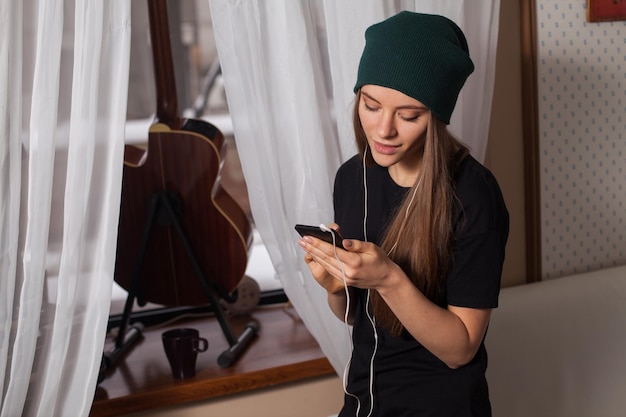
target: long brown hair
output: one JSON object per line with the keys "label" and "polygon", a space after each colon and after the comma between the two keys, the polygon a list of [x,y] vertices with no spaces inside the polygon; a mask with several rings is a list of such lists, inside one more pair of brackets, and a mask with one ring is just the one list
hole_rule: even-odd
{"label": "long brown hair", "polygon": [[[384,251],[390,253],[389,257],[400,266],[414,284],[432,302],[443,306],[445,302],[445,280],[452,257],[454,192],[452,178],[459,162],[469,153],[468,148],[448,132],[446,124],[435,117],[431,111],[424,147],[419,180],[414,184],[385,233],[381,246]],[[399,335],[404,327],[376,291],[372,291],[370,295],[372,308],[377,323],[395,335]],[[367,145],[367,139],[359,118],[360,92],[358,90],[353,113],[353,122],[357,146],[362,159]],[[365,164],[375,164],[369,152],[365,159]],[[414,191],[415,196],[411,204],[410,201]]]}

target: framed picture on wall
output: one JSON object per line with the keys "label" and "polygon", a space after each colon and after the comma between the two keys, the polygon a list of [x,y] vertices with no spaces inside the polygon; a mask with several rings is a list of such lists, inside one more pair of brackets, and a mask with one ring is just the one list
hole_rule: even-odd
{"label": "framed picture on wall", "polygon": [[587,0],[587,22],[596,22],[615,21],[626,20],[626,0]]}

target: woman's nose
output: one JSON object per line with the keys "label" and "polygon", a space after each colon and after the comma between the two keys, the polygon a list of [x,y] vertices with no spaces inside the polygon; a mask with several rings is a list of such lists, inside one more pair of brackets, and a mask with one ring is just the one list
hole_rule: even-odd
{"label": "woman's nose", "polygon": [[382,113],[379,121],[377,130],[378,134],[381,138],[389,138],[395,136],[397,132],[396,131],[394,119],[393,114]]}

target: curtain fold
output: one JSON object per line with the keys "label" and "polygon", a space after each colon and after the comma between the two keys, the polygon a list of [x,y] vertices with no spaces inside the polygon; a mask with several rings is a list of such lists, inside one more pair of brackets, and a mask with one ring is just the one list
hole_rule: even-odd
{"label": "curtain fold", "polygon": [[339,165],[355,153],[351,123],[351,113],[358,62],[364,43],[364,28],[404,9],[445,15],[457,22],[467,35],[471,54],[477,69],[464,88],[451,122],[451,131],[469,145],[477,159],[483,160],[488,131],[499,15],[499,0],[465,1],[421,1],[327,0],[252,2],[233,0],[209,0],[214,32],[239,154],[248,189],[253,216],[283,288],[304,322],[337,372],[342,373],[350,354],[349,329],[332,315],[327,305],[325,292],[312,278],[297,244],[298,237],[293,228],[296,223],[320,224],[333,222],[332,189],[335,172]]}
{"label": "curtain fold", "polygon": [[495,0],[469,2],[471,1],[444,0],[436,2],[429,2],[415,1],[414,10],[419,12],[440,14],[448,17],[457,23],[465,33],[468,43],[470,55],[475,65],[475,69],[468,79],[460,95],[450,123],[450,131],[468,145],[474,157],[482,162],[485,156],[487,143],[487,136],[490,120],[490,112],[494,86],[496,49],[499,24],[500,2]]}
{"label": "curtain fold", "polygon": [[[2,136],[1,172],[2,222],[1,259],[3,305],[0,309],[0,395],[0,416],[87,416],[91,407],[103,352],[112,286],[120,198],[130,51],[130,3],[123,0],[101,0],[79,1],[53,0],[42,2],[29,0],[22,2],[2,2],[0,18],[12,24],[2,26],[3,36],[0,44],[1,88],[0,100],[7,103],[0,116]],[[10,41],[9,52],[3,47]]]}
{"label": "curtain fold", "polygon": [[[0,203],[0,376],[7,372],[7,361],[9,353],[9,339],[12,319],[17,257],[17,248],[20,202],[19,198],[8,199],[7,196],[19,195],[21,180],[21,153],[16,151],[20,149],[21,115],[21,101],[17,94],[21,94],[22,74],[16,63],[16,51],[21,50],[22,40],[21,26],[22,6],[21,2],[1,2],[0,7],[0,74],[6,74],[0,81],[0,134],[2,138],[0,142],[0,195],[2,199]],[[0,378],[0,394],[5,392],[5,378]]]}

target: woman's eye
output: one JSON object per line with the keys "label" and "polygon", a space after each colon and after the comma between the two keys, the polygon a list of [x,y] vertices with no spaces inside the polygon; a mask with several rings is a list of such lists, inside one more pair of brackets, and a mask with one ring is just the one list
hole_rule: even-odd
{"label": "woman's eye", "polygon": [[371,111],[375,111],[377,110],[376,107],[368,105],[366,102],[363,102],[363,104],[366,110]]}
{"label": "woman's eye", "polygon": [[419,118],[419,114],[415,114],[407,115],[399,114],[399,116],[402,120],[411,122],[416,120]]}

